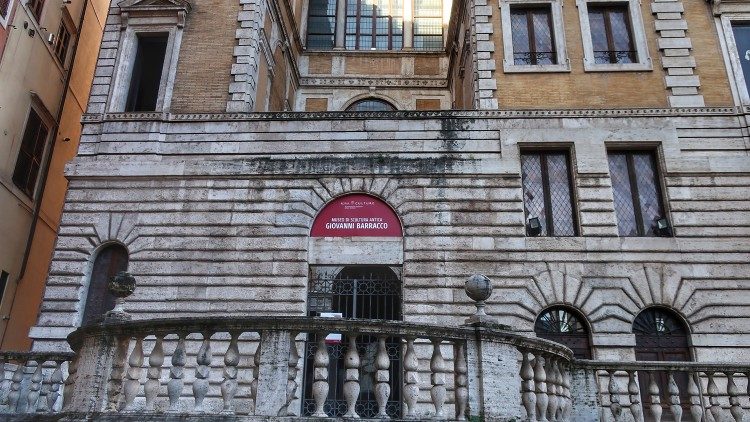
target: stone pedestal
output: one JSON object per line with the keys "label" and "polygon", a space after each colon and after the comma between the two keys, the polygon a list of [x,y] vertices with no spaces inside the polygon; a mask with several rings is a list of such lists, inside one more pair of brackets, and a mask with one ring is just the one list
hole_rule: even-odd
{"label": "stone pedestal", "polygon": [[479,322],[470,325],[475,328],[475,339],[467,341],[468,386],[469,394],[469,413],[472,419],[477,418],[487,421],[504,421],[517,420],[519,415],[525,414],[520,401],[521,380],[519,374],[520,370],[519,353],[513,344],[484,339],[484,332],[499,329],[496,324]]}
{"label": "stone pedestal", "polygon": [[75,348],[76,356],[69,368],[69,378],[66,383],[64,391],[64,402],[63,411],[68,412],[82,413],[99,412],[104,411],[107,404],[107,384],[110,374],[117,347],[115,339],[109,336],[99,335],[84,336],[79,346]]}
{"label": "stone pedestal", "polygon": [[287,386],[289,366],[290,331],[266,331],[262,333],[260,348],[261,347],[257,393],[255,401],[255,415],[277,417],[281,410],[285,408],[287,400]]}
{"label": "stone pedestal", "polygon": [[578,422],[598,422],[600,419],[600,414],[601,404],[599,399],[597,382],[594,370],[578,368],[573,367],[571,370],[571,379],[572,409],[571,420]]}

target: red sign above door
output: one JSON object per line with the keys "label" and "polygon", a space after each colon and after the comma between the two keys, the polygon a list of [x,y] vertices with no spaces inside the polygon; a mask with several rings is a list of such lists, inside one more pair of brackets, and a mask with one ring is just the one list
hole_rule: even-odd
{"label": "red sign above door", "polygon": [[336,199],[326,205],[316,218],[311,231],[311,237],[402,237],[402,232],[400,221],[392,209],[382,201],[374,197],[362,194],[351,194]]}

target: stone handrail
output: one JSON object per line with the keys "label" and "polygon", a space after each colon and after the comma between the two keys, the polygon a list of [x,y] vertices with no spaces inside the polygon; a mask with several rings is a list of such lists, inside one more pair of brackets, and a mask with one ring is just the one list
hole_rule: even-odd
{"label": "stone handrail", "polygon": [[[661,421],[664,414],[668,414],[676,421],[681,421],[684,413],[693,422],[709,421],[709,415],[715,421],[734,421],[739,422],[750,416],[750,407],[741,403],[746,403],[750,397],[750,363],[728,362],[724,363],[633,361],[608,361],[574,360],[572,371],[579,374],[578,379],[585,379],[599,386],[598,398],[605,412],[601,419],[622,420],[628,414],[636,422],[647,420]],[[660,378],[666,383],[666,389],[660,389]],[[645,411],[644,399],[648,399],[648,412]],[[640,384],[647,383],[646,387]]]}
{"label": "stone handrail", "polygon": [[[345,343],[343,396],[346,402],[346,413],[336,416],[357,417],[356,404],[359,396],[361,356],[358,351],[357,336],[368,335],[375,339],[374,388],[378,418],[398,417],[465,420],[474,415],[517,417],[525,409],[528,420],[570,420],[572,407],[569,370],[572,351],[558,343],[524,336],[487,323],[453,327],[394,321],[292,317],[230,317],[110,321],[81,328],[69,336],[69,342],[78,355],[66,385],[75,386],[66,391],[66,411],[82,413],[127,411],[235,414],[243,360],[251,363],[249,389],[252,409],[242,409],[245,414],[265,417],[300,416],[295,400],[299,399],[301,359],[298,344],[306,340],[312,344],[310,379],[314,408],[309,410],[312,417],[331,417],[325,403],[330,389],[329,368],[331,362],[325,336],[332,333],[343,334]],[[402,397],[390,397],[391,401],[406,404],[402,415],[385,412],[393,387],[392,370],[400,370]],[[221,397],[206,405],[212,371],[217,366],[222,368]],[[391,368],[385,339],[396,339],[402,368]],[[505,377],[518,393],[501,399],[491,390],[510,391],[498,377]],[[420,389],[427,389],[431,400],[430,406],[418,402]],[[505,404],[500,410],[485,405],[486,396]],[[482,362],[494,360],[502,362],[503,367],[482,367]],[[448,394],[452,388],[454,414],[448,415]],[[429,372],[429,384],[420,384],[420,373]],[[188,398],[182,393],[192,383],[192,397]],[[169,381],[163,384],[162,377],[168,373]],[[490,358],[483,355],[491,352],[496,353]]]}

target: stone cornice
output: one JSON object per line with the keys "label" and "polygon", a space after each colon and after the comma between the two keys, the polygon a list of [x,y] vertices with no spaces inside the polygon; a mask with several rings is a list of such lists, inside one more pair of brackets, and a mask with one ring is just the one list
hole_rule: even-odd
{"label": "stone cornice", "polygon": [[659,117],[732,116],[750,115],[750,107],[697,107],[695,108],[643,108],[621,109],[582,109],[560,110],[464,110],[371,112],[347,112],[343,111],[327,112],[275,112],[253,113],[219,113],[215,114],[203,113],[170,114],[156,113],[125,113],[83,114],[82,123],[98,123],[108,121],[135,121],[154,120],[170,122],[235,121],[292,120],[342,120],[375,119],[394,120],[451,118],[466,119],[482,118],[487,119],[522,119],[545,118],[596,118]]}

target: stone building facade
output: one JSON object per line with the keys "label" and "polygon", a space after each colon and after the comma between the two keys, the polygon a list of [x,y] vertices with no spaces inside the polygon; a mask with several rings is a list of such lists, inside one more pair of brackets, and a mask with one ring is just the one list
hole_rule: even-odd
{"label": "stone building facade", "polygon": [[[39,319],[30,333],[36,351],[68,351],[67,336],[83,323],[87,306],[96,306],[97,257],[112,244],[125,251],[125,266],[139,284],[124,306],[136,321],[154,318],[303,316],[312,314],[315,281],[351,268],[388,268],[398,280],[400,317],[407,322],[457,326],[475,311],[463,290],[466,278],[480,272],[491,279],[495,289],[485,308],[489,316],[523,334],[554,335],[538,329],[544,318],[576,318],[581,339],[569,342],[599,361],[672,360],[704,362],[747,362],[750,338],[750,145],[744,24],[750,20],[750,6],[742,1],[475,0],[440,4],[441,31],[420,35],[427,26],[419,7],[439,9],[425,1],[415,1],[387,18],[403,20],[402,32],[389,30],[389,48],[350,46],[349,40],[380,36],[376,31],[362,36],[364,15],[346,12],[363,1],[243,0],[235,1],[123,0],[110,8],[77,159],[66,168],[70,186]],[[354,194],[391,208],[401,225],[402,235],[314,235],[313,226],[329,205],[338,203]],[[144,51],[158,51],[157,83],[142,107],[134,106],[132,75],[148,76],[138,61]],[[639,326],[650,317],[654,336],[676,332],[678,355],[647,355]],[[421,49],[422,38],[436,35],[442,40],[437,47]],[[347,13],[358,28],[350,39]],[[558,334],[572,334],[557,323]]]}

